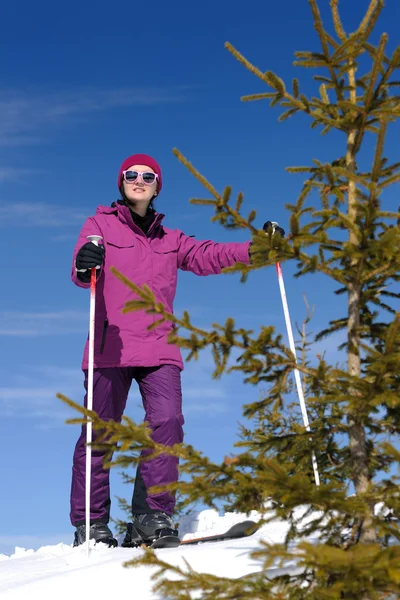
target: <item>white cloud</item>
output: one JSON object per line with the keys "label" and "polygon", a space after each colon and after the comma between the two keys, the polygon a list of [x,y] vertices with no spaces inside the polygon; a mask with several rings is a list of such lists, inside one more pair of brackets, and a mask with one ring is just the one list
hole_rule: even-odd
{"label": "white cloud", "polygon": [[83,332],[88,322],[88,313],[83,311],[74,311],[67,310],[56,312],[36,312],[0,311],[0,336],[27,337],[66,335],[73,333]]}
{"label": "white cloud", "polygon": [[210,414],[227,412],[232,398],[236,396],[238,392],[233,383],[231,377],[225,376],[218,380],[212,379],[212,374],[215,369],[215,365],[210,350],[204,350],[197,361],[192,361],[185,364],[185,368],[182,375],[182,392],[183,398],[184,414],[195,414],[206,413]]}
{"label": "white cloud", "polygon": [[64,426],[66,419],[77,416],[74,411],[57,398],[57,393],[61,393],[77,402],[82,404],[84,394],[83,379],[83,372],[78,368],[66,368],[53,365],[28,366],[23,365],[23,376],[16,374],[7,385],[0,387],[0,418],[21,416],[35,419],[34,427],[44,428]]}
{"label": "white cloud", "polygon": [[18,227],[63,227],[80,223],[86,219],[87,215],[73,208],[66,209],[64,206],[41,202],[15,202],[9,203],[0,201],[0,227],[9,227],[18,223]]}
{"label": "white cloud", "polygon": [[77,118],[98,111],[103,111],[126,106],[141,106],[185,101],[186,86],[176,86],[175,88],[141,87],[120,88],[109,90],[98,89],[91,87],[60,91],[31,88],[25,91],[4,90],[0,91],[0,145],[9,146],[26,145],[45,141],[52,129],[63,126],[73,118]]}
{"label": "white cloud", "polygon": [[[7,181],[15,181],[20,180],[21,172],[21,168],[11,167],[0,167],[0,183]],[[39,170],[24,168],[24,176],[33,174],[41,172]]]}
{"label": "white cloud", "polygon": [[77,237],[76,234],[61,234],[59,235],[53,236],[49,239],[54,242],[72,242],[72,241],[76,242]]}
{"label": "white cloud", "polygon": [[47,400],[47,399],[55,397],[55,387],[44,387],[40,388],[22,387],[0,387],[0,401],[17,401],[34,400],[37,404]]}
{"label": "white cloud", "polygon": [[39,365],[31,368],[30,367],[30,371],[41,376],[42,377],[46,377],[50,379],[56,379],[57,381],[61,379],[68,382],[75,381],[77,377],[82,377],[82,372],[80,368],[74,368],[62,367],[54,365]]}
{"label": "white cloud", "polygon": [[[21,369],[21,373],[16,373],[13,378],[0,388],[0,418],[20,416],[35,418],[35,427],[47,428],[63,426],[66,419],[77,415],[56,397],[56,393],[62,393],[78,403],[82,403],[84,394],[83,375],[80,367],[70,368],[53,365],[24,366]],[[183,411],[185,415],[218,414],[227,412],[232,402],[241,402],[243,393],[242,384],[238,385],[237,378],[225,377],[219,380],[212,380],[213,363],[211,356],[205,352],[202,358],[186,366],[182,379]],[[125,414],[140,422],[144,416],[141,398],[137,385],[133,381]]]}
{"label": "white cloud", "polygon": [[[20,417],[41,420],[40,426],[45,424],[47,428],[57,426],[64,426],[66,419],[78,416],[73,410],[65,405],[61,400],[56,397],[56,393],[64,393],[68,398],[72,396],[71,390],[68,392],[62,383],[56,385],[45,387],[33,387],[38,382],[34,382],[31,387],[21,388],[16,388],[6,387],[0,388],[0,412],[1,418],[11,418]],[[82,402],[84,391],[83,385],[81,385],[80,395],[76,388],[74,401]]]}
{"label": "white cloud", "polygon": [[226,413],[229,407],[227,403],[209,402],[207,401],[194,404],[190,403],[185,405],[183,410],[184,414],[194,414],[205,413],[208,415],[213,415],[217,414]]}
{"label": "white cloud", "polygon": [[211,377],[206,377],[203,379],[197,381],[197,385],[193,385],[194,381],[189,377],[189,385],[186,384],[185,389],[185,397],[189,399],[226,399],[229,395],[227,390],[221,384],[222,379],[216,382],[211,386],[204,386],[204,379],[209,380],[211,381]]}

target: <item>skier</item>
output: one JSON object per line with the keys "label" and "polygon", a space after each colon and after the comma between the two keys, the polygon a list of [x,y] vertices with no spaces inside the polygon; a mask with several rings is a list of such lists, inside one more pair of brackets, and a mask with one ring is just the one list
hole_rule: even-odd
{"label": "skier", "polygon": [[[182,360],[179,347],[166,341],[173,324],[167,322],[149,331],[148,327],[157,318],[142,311],[123,314],[122,307],[135,295],[109,271],[112,265],[138,285],[147,284],[171,313],[176,290],[178,268],[202,276],[220,273],[222,269],[238,262],[250,264],[249,249],[251,242],[237,243],[216,243],[212,241],[197,241],[178,230],[166,229],[162,224],[164,215],[155,211],[153,201],[162,190],[162,171],[155,159],[145,154],[134,154],[123,161],[118,173],[117,183],[121,198],[110,206],[98,206],[96,214],[86,219],[73,253],[72,280],[78,287],[89,288],[92,268],[97,267],[95,338],[93,388],[93,409],[102,420],[121,421],[132,381],[136,380],[141,394],[146,420],[151,428],[153,441],[166,445],[183,442],[183,426],[181,382]],[[164,455],[141,463],[137,469],[132,501],[132,524],[144,542],[173,531],[174,495],[167,491],[155,494],[147,492],[152,486],[169,484],[178,480],[178,458]],[[109,527],[110,505],[109,470],[103,467],[104,453],[93,449],[92,458],[90,538],[111,545],[118,545]],[[70,519],[75,529],[74,546],[85,542],[85,485],[86,427],[83,426],[73,455]],[[88,344],[87,340],[82,364],[86,393],[88,378]],[[87,241],[87,235],[99,235],[102,239],[99,246]]]}

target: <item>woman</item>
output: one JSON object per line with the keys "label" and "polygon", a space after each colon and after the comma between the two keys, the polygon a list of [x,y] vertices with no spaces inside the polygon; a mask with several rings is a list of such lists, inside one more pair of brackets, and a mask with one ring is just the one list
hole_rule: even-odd
{"label": "woman", "polygon": [[[164,216],[153,209],[153,202],[162,189],[162,174],[159,164],[149,155],[135,154],[123,161],[118,174],[117,184],[122,198],[108,207],[99,205],[95,215],[86,220],[75,248],[73,259],[72,280],[78,287],[89,288],[91,268],[97,267],[93,409],[102,420],[121,421],[132,380],[137,382],[142,397],[146,420],[151,428],[154,441],[168,446],[183,441],[183,423],[180,373],[183,367],[180,349],[166,340],[173,324],[165,323],[150,331],[148,327],[157,317],[141,311],[123,314],[121,309],[133,296],[132,292],[109,271],[112,265],[138,285],[147,284],[161,303],[172,313],[179,268],[202,276],[220,273],[222,269],[238,262],[249,264],[249,243],[215,243],[211,241],[197,241],[178,230],[167,229],[161,224]],[[155,494],[147,493],[150,487],[175,482],[178,478],[178,459],[166,455],[140,464],[137,470],[132,502],[133,526],[143,540],[150,540],[173,528],[172,517],[175,504],[174,495],[166,491]],[[91,511],[90,538],[112,545],[117,544],[108,526],[110,510],[109,470],[103,468],[103,454],[96,449],[92,455]],[[74,545],[79,545],[86,539],[85,524],[85,455],[86,430],[84,426],[74,451],[71,493],[71,522],[76,528]],[[88,346],[86,342],[82,366],[87,391]],[[102,236],[100,247],[86,240],[92,234]]]}

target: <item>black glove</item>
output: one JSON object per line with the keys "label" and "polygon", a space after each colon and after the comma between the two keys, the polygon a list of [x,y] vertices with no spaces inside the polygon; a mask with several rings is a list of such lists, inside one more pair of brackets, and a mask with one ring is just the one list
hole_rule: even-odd
{"label": "black glove", "polygon": [[[263,226],[263,229],[266,233],[270,227],[274,232],[274,236],[277,232],[279,236],[284,237],[285,235],[285,230],[281,227],[279,225],[275,226],[275,229],[274,229],[271,221],[266,221]],[[249,254],[250,262],[253,263],[254,261],[253,256],[254,258],[253,242],[251,242],[250,245],[249,250]]]}
{"label": "black glove", "polygon": [[[275,227],[274,234],[278,233],[282,237],[286,236],[285,235],[285,230],[281,227],[278,225]],[[263,226],[263,230],[267,232],[269,228],[273,228],[272,222],[271,221],[267,221]]]}
{"label": "black glove", "polygon": [[100,245],[98,246],[92,242],[89,242],[82,246],[77,254],[76,259],[76,269],[80,270],[83,269],[89,269],[94,268],[103,264],[105,255],[105,251],[104,246]]}

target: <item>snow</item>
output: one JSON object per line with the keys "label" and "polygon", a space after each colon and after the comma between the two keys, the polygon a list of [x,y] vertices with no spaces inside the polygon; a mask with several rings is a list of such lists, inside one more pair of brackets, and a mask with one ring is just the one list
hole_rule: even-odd
{"label": "snow", "polygon": [[[141,600],[163,600],[162,596],[151,591],[154,583],[150,578],[155,568],[142,566],[133,568],[124,567],[124,563],[143,553],[142,549],[111,548],[92,544],[88,558],[85,546],[75,547],[62,543],[55,545],[42,547],[36,551],[17,547],[11,556],[0,555],[0,600],[22,600],[31,599],[50,600],[79,597],[126,597],[128,589],[132,596]],[[277,520],[263,526],[251,537],[215,543],[204,543],[192,546],[155,550],[157,554],[170,564],[184,566],[184,559],[197,571],[222,576],[237,578],[259,570],[259,563],[250,558],[249,553],[258,547],[259,540],[277,543],[283,542],[288,527],[285,522]],[[258,520],[259,516],[256,512],[248,514],[228,513],[222,516],[213,510],[203,510],[180,519],[180,535],[184,540],[205,534],[210,535],[224,531],[234,524],[247,519]],[[293,571],[295,565],[288,565],[287,570]],[[279,571],[272,569],[271,576]]]}

